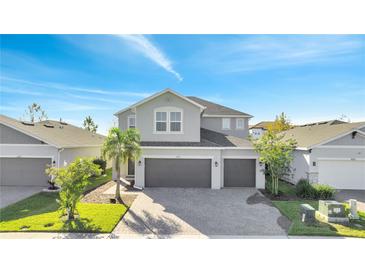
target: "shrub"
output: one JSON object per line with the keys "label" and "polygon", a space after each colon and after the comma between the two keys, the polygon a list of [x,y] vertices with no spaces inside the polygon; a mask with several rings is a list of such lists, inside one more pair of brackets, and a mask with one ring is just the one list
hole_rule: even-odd
{"label": "shrub", "polygon": [[301,198],[310,199],[321,199],[325,200],[332,199],[334,195],[335,191],[335,189],[330,186],[321,184],[311,184],[308,180],[304,179],[300,179],[297,184],[296,187],[296,195]]}
{"label": "shrub", "polygon": [[102,172],[101,174],[105,174],[106,172],[106,167],[107,163],[106,160],[105,160],[101,158],[95,158],[93,161],[93,163],[97,165],[101,168]]}
{"label": "shrub", "polygon": [[314,199],[321,199],[325,200],[332,199],[335,193],[335,189],[330,186],[321,184],[313,184],[312,186],[315,191],[314,190],[315,195]]}
{"label": "shrub", "polygon": [[301,198],[310,199],[314,198],[315,194],[315,191],[313,187],[308,180],[304,179],[300,179],[295,187],[296,195]]}

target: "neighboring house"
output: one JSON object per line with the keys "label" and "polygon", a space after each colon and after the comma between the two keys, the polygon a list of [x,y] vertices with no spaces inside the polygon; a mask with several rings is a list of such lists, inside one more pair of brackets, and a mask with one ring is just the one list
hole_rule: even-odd
{"label": "neighboring house", "polygon": [[254,138],[257,139],[261,137],[268,129],[270,126],[274,124],[274,122],[272,121],[262,121],[262,122],[255,124],[257,125],[250,126],[249,131],[250,135]]}
{"label": "neighboring house", "polygon": [[5,186],[47,186],[48,177],[45,173],[46,166],[52,164],[57,167],[61,167],[66,165],[73,161],[76,157],[96,157],[100,156],[101,147],[105,137],[101,135],[91,133],[81,128],[62,122],[53,121],[49,120],[35,123],[22,122],[0,114],[0,185]]}
{"label": "neighboring house", "polygon": [[258,158],[258,154],[254,151],[252,144],[247,140],[248,134],[248,121],[252,116],[248,114],[219,105],[199,98],[183,96],[170,89],[166,89],[116,113],[119,121],[119,129],[138,128],[141,135],[142,156],[134,162],[130,161],[121,167],[123,177],[134,177],[136,186],[141,187],[201,187],[217,189],[224,187],[251,187],[264,188],[265,180]]}
{"label": "neighboring house", "polygon": [[312,182],[330,185],[338,189],[365,189],[365,122],[353,123],[335,123],[323,122],[302,126],[298,126],[285,132],[284,131],[285,139],[292,138],[297,141],[297,148],[294,152],[294,158],[292,164],[292,174],[283,179],[296,184],[300,178],[307,178]]}

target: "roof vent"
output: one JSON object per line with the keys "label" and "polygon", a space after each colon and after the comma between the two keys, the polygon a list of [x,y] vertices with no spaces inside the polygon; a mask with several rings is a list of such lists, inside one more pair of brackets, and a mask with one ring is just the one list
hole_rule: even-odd
{"label": "roof vent", "polygon": [[62,120],[62,119],[61,117],[59,123],[62,125],[69,125],[67,123]]}
{"label": "roof vent", "polygon": [[22,121],[21,123],[28,126],[34,126],[34,123],[32,122]]}
{"label": "roof vent", "polygon": [[45,123],[44,126],[48,128],[54,128],[54,125],[50,123]]}

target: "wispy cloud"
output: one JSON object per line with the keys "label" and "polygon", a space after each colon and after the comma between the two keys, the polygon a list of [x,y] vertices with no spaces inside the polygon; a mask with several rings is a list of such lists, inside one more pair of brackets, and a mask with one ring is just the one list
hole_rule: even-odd
{"label": "wispy cloud", "polygon": [[[96,89],[80,87],[70,86],[58,83],[40,82],[30,81],[22,79],[13,78],[9,77],[2,76],[0,77],[1,81],[7,81],[25,84],[28,85],[41,87],[50,89],[54,89],[66,91],[75,91],[89,93],[102,95],[125,96],[145,98],[151,95],[151,93],[143,92],[118,91],[111,91],[103,89]],[[0,86],[2,87],[3,86],[3,82]]]}
{"label": "wispy cloud", "polygon": [[358,37],[350,36],[311,36],[301,35],[285,36],[281,35],[269,36],[259,36],[234,38],[229,40],[225,40],[224,43],[217,42],[206,47],[195,57],[199,57],[202,62],[218,71],[229,72],[242,72],[262,70],[284,67],[291,67],[309,64],[325,64],[337,62],[344,62],[358,58],[364,51],[365,47],[364,40]]}
{"label": "wispy cloud", "polygon": [[179,81],[183,80],[182,76],[173,68],[172,63],[162,50],[157,47],[152,41],[145,36],[141,35],[118,35],[118,36],[129,43],[134,49],[142,53],[146,57],[164,69],[168,72],[174,75]]}

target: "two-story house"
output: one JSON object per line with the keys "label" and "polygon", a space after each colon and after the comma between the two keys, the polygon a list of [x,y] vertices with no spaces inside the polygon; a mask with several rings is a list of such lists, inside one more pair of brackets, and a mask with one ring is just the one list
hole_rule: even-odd
{"label": "two-story house", "polygon": [[197,187],[219,189],[223,187],[251,187],[264,188],[265,181],[261,166],[258,160],[258,155],[254,150],[251,142],[247,140],[248,134],[248,121],[252,116],[248,114],[195,97],[184,96],[170,89],[166,89],[115,113],[119,121],[119,129],[124,130],[131,128],[136,128],[140,131],[141,137],[142,156],[134,162],[130,161],[121,167],[123,177],[134,176],[136,187]]}

